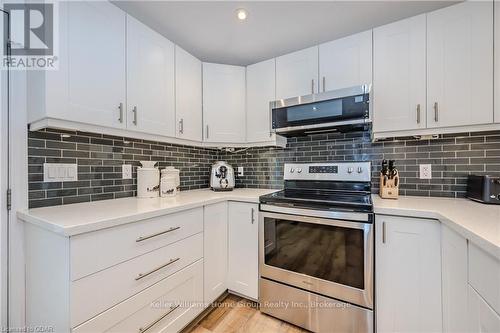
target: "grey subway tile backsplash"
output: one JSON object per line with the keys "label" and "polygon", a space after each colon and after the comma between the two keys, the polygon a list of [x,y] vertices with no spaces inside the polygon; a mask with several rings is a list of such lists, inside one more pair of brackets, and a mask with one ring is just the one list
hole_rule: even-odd
{"label": "grey subway tile backsplash", "polygon": [[[466,181],[468,173],[500,175],[500,131],[473,133],[448,134],[434,140],[419,140],[409,137],[371,143],[369,132],[316,134],[308,136],[289,138],[287,148],[265,147],[242,149],[231,152],[214,149],[193,147],[92,133],[47,129],[29,133],[28,144],[29,204],[31,208],[128,197],[136,195],[136,168],[141,160],[153,160],[159,162],[160,167],[172,165],[181,170],[181,190],[203,189],[209,186],[210,165],[217,160],[225,160],[235,167],[244,166],[244,176],[236,180],[237,187],[262,188],[283,188],[283,164],[290,162],[372,161],[373,192],[377,192],[379,184],[378,175],[381,159],[395,159],[401,178],[401,195],[448,197],[464,197],[466,189]],[[43,183],[43,165],[45,163],[78,163],[78,182]],[[419,180],[419,164],[432,164],[433,180]],[[133,180],[121,179],[121,164],[133,164]]]}

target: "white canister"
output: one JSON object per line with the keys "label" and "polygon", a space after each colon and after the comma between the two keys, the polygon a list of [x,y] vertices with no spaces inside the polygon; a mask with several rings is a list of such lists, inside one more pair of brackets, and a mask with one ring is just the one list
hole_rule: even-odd
{"label": "white canister", "polygon": [[177,188],[176,179],[175,177],[171,175],[165,176],[162,175],[160,182],[160,196],[163,197],[171,197],[176,195],[177,193]]}
{"label": "white canister", "polygon": [[176,169],[172,166],[168,166],[161,170],[161,175],[162,179],[164,176],[170,176],[174,177],[176,184],[177,191],[180,191],[180,170]]}
{"label": "white canister", "polygon": [[150,161],[140,161],[142,167],[137,167],[137,198],[153,198],[159,196],[159,188],[160,174],[159,169],[153,166],[158,162]]}

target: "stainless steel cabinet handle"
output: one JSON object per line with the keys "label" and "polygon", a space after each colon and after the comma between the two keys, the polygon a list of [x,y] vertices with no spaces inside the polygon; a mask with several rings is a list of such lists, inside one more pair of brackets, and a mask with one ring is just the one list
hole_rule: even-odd
{"label": "stainless steel cabinet handle", "polygon": [[420,111],[421,107],[420,104],[417,104],[416,113],[417,111],[417,124],[420,124]]}
{"label": "stainless steel cabinet handle", "polygon": [[209,136],[209,125],[206,125],[206,137],[208,140]]}
{"label": "stainless steel cabinet handle", "polygon": [[137,281],[158,271],[180,260],[180,257],[178,257],[174,259],[170,259],[170,261],[149,271],[145,273],[141,273],[134,279]]}
{"label": "stainless steel cabinet handle", "polygon": [[137,125],[137,106],[134,106],[132,111],[133,113],[133,124],[136,125]]}
{"label": "stainless steel cabinet handle", "polygon": [[179,121],[179,133],[182,134],[183,134],[183,119],[182,117]]}
{"label": "stainless steel cabinet handle", "polygon": [[118,107],[119,111],[119,119],[118,119],[120,123],[123,123],[123,103],[120,103]]}
{"label": "stainless steel cabinet handle", "polygon": [[172,227],[167,230],[163,231],[153,234],[146,236],[142,236],[136,239],[136,242],[141,242],[167,233],[180,229],[180,227]]}
{"label": "stainless steel cabinet handle", "polygon": [[438,122],[439,118],[438,112],[439,112],[438,106],[438,102],[435,102],[434,105],[434,118],[435,122]]}
{"label": "stainless steel cabinet handle", "polygon": [[326,90],[326,78],[324,75],[322,79],[323,88],[323,92],[327,91]]}
{"label": "stainless steel cabinet handle", "polygon": [[386,224],[384,221],[382,224],[382,243],[384,243],[385,245],[386,241]]}
{"label": "stainless steel cabinet handle", "polygon": [[254,213],[255,215],[255,211],[254,208],[251,208],[251,223],[254,224],[255,220]]}
{"label": "stainless steel cabinet handle", "polygon": [[314,80],[313,78],[311,81],[311,93],[314,94],[314,89],[315,85]]}
{"label": "stainless steel cabinet handle", "polygon": [[176,305],[171,307],[170,307],[168,311],[157,319],[146,326],[144,327],[139,328],[139,333],[143,333],[147,331],[170,314],[180,306],[181,305]]}

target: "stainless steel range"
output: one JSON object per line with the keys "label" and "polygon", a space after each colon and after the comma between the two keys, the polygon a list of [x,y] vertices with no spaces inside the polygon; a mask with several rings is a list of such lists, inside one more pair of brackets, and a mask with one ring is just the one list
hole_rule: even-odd
{"label": "stainless steel range", "polygon": [[374,246],[373,227],[374,217],[370,192],[371,186],[371,162],[342,163],[286,164],[284,174],[285,190],[260,197],[259,255],[261,311],[315,332],[373,332],[374,323],[373,308],[373,288],[374,284],[373,263]]}

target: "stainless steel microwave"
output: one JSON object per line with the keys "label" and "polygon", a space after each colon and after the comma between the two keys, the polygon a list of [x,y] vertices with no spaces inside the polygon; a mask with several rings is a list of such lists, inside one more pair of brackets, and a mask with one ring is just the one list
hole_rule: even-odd
{"label": "stainless steel microwave", "polygon": [[270,103],[271,115],[271,127],[274,133],[286,136],[288,135],[307,134],[338,130],[340,131],[351,130],[354,128],[365,127],[371,122],[370,101],[371,84],[357,86],[310,95],[286,99],[278,100]]}

